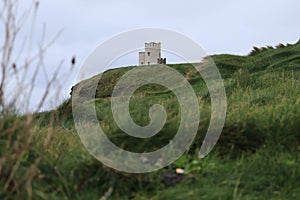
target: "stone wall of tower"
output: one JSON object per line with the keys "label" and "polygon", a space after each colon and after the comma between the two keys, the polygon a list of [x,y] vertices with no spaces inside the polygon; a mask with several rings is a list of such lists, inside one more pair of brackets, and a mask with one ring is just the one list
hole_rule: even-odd
{"label": "stone wall of tower", "polygon": [[145,64],[148,65],[153,64],[157,64],[157,61],[160,57],[161,59],[161,44],[159,43],[149,42],[151,43],[145,43]]}
{"label": "stone wall of tower", "polygon": [[145,52],[139,52],[139,65],[145,65]]}

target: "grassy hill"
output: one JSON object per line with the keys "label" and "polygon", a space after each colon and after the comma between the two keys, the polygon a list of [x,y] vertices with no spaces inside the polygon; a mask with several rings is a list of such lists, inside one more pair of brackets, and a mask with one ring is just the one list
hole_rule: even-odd
{"label": "grassy hill", "polygon": [[[279,45],[275,47],[254,48],[248,56],[240,56],[223,54],[211,56],[218,68],[224,81],[226,91],[228,108],[225,125],[220,138],[214,149],[206,158],[199,160],[197,155],[210,120],[210,96],[204,81],[191,64],[172,64],[168,65],[179,72],[189,81],[198,97],[201,101],[200,106],[201,118],[197,136],[189,150],[177,161],[164,169],[146,174],[128,174],[115,171],[104,166],[87,153],[77,136],[73,121],[71,99],[66,100],[63,104],[53,111],[34,114],[34,120],[32,142],[21,155],[21,158],[10,186],[6,185],[6,189],[2,190],[10,176],[14,164],[10,164],[9,159],[4,162],[0,162],[0,199],[8,196],[19,197],[23,195],[32,196],[36,199],[98,199],[106,193],[109,199],[296,199],[300,198],[299,180],[300,176],[300,42],[292,45]],[[146,139],[138,139],[129,136],[119,129],[113,119],[110,107],[111,94],[114,86],[121,76],[135,66],[123,68],[114,69],[104,72],[98,85],[95,102],[97,109],[97,115],[99,122],[111,141],[124,149],[137,152],[152,151],[165,145],[173,138],[177,131],[180,118],[180,109],[175,95],[166,88],[159,85],[151,84],[143,86],[136,91],[130,101],[130,113],[134,121],[141,126],[149,123],[148,111],[151,106],[158,102],[164,106],[167,112],[167,122],[163,129],[154,137]],[[26,116],[16,118],[2,119],[0,125],[0,130],[7,130],[12,124],[14,128],[12,141],[17,140],[18,136],[24,127],[23,122]],[[32,163],[39,157],[41,158],[35,175],[30,184],[18,185],[18,190],[11,191],[15,185],[22,181],[23,174],[31,170]],[[80,97],[84,98],[86,93],[91,89],[90,84],[99,79],[97,75],[74,86]],[[177,168],[185,168],[185,174],[177,182],[176,174],[173,178],[169,176]],[[54,133],[48,146],[43,143],[50,129]],[[8,151],[3,144],[0,148],[1,157],[5,157]],[[0,141],[4,144],[11,135],[2,135]],[[86,107],[91,106],[94,102],[86,101]]]}

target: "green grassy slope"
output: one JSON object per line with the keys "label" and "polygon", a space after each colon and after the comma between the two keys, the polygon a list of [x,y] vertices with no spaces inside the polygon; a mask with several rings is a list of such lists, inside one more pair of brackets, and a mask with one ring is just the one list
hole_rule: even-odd
{"label": "green grassy slope", "polygon": [[[113,191],[109,199],[300,199],[300,193],[299,187],[300,175],[300,42],[293,45],[281,45],[275,48],[255,48],[248,56],[222,55],[213,55],[212,58],[218,67],[225,83],[227,97],[228,109],[225,125],[220,138],[214,149],[206,158],[199,160],[197,154],[199,149],[210,118],[210,97],[205,84],[195,69],[189,64],[170,64],[169,66],[181,73],[190,83],[201,101],[200,106],[201,116],[198,133],[195,140],[189,150],[178,160],[170,166],[161,170],[146,174],[128,174],[115,171],[104,166],[90,156],[81,144],[73,125],[71,100],[66,101],[54,111],[35,114],[36,130],[34,142],[22,162],[19,173],[23,173],[42,148],[41,139],[45,137],[50,124],[55,133],[51,144],[39,166],[39,175],[34,179],[31,192],[38,199],[98,199],[106,193],[110,187]],[[168,119],[164,128],[154,138],[140,139],[130,137],[121,131],[114,122],[110,109],[110,99],[113,88],[118,79],[133,67],[128,67],[110,70],[104,73],[98,85],[96,96],[97,115],[100,123],[110,139],[116,144],[127,150],[139,152],[155,150],[167,144],[177,131],[179,118],[179,106],[174,94],[162,86],[154,85],[146,85],[136,91],[130,102],[130,111],[133,119],[137,124],[144,125],[149,124],[148,111],[152,104],[159,103],[164,106],[168,114]],[[184,168],[186,172],[182,181],[176,184],[167,184],[164,175],[177,167]],[[76,85],[83,98],[86,93],[90,88],[90,83],[99,77],[95,76]],[[5,196],[8,192],[0,190],[0,199]],[[87,108],[94,102],[86,102]],[[15,195],[23,195],[22,190]],[[0,187],[2,183],[0,178]]]}
{"label": "green grassy slope", "polygon": [[[228,103],[228,113],[226,122],[221,139],[218,146],[225,149],[221,151],[227,152],[230,146],[234,146],[234,152],[239,153],[239,150],[249,150],[253,151],[265,142],[269,136],[274,137],[274,133],[269,133],[265,130],[276,129],[277,124],[270,120],[277,120],[277,109],[283,109],[279,112],[297,112],[297,100],[299,92],[300,43],[293,45],[281,46],[277,48],[265,48],[254,50],[248,56],[222,55],[214,55],[212,58],[219,69],[225,84]],[[148,111],[151,106],[158,102],[165,106],[168,114],[168,120],[166,125],[162,131],[155,137],[141,141],[140,139],[133,138],[128,136],[121,131],[114,122],[110,109],[110,99],[114,86],[121,76],[134,67],[129,67],[125,68],[111,69],[103,74],[98,84],[98,88],[96,92],[96,102],[99,120],[104,129],[114,142],[129,149],[133,148],[137,151],[142,151],[145,147],[154,150],[156,144],[158,148],[164,145],[173,137],[176,132],[179,118],[179,106],[175,95],[164,87],[152,84],[141,87],[135,93],[131,100],[130,105],[132,118],[140,125],[145,125],[149,123]],[[191,64],[170,64],[169,66],[175,69],[188,79],[200,99],[201,97],[201,121],[199,128],[198,141],[200,140],[205,132],[210,118],[210,98],[209,93],[205,84],[201,77]],[[68,120],[59,120],[63,124],[72,125],[71,107],[71,103],[67,100],[57,111],[61,115],[70,114],[64,117]],[[99,79],[99,75],[75,85],[79,88],[79,96],[83,96],[90,90],[90,83]],[[286,108],[282,108],[285,104],[289,106],[293,105],[296,109]],[[283,126],[290,126],[287,121]],[[198,142],[195,146],[202,145]]]}

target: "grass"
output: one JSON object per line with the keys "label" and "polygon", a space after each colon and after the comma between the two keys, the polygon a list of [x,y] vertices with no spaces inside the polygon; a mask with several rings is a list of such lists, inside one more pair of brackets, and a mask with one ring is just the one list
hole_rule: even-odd
{"label": "grass", "polygon": [[[37,199],[100,199],[106,192],[110,199],[299,199],[300,195],[299,183],[300,177],[300,42],[296,44],[271,48],[257,49],[247,56],[221,55],[212,56],[224,79],[227,97],[228,109],[225,125],[220,138],[214,150],[204,159],[198,160],[198,151],[202,143],[203,135],[207,129],[210,117],[210,98],[209,93],[203,81],[190,64],[169,65],[187,78],[199,97],[201,116],[198,133],[195,140],[187,152],[171,165],[161,170],[145,174],[131,174],[119,172],[104,166],[90,155],[82,145],[74,127],[71,101],[67,100],[55,110],[27,116],[1,118],[0,128],[1,132],[0,140],[1,144],[0,159],[11,158],[11,162],[0,162],[0,199],[32,198]],[[116,144],[128,150],[139,152],[155,150],[167,144],[177,131],[180,111],[175,95],[164,87],[152,84],[144,86],[136,91],[130,102],[130,111],[133,119],[137,124],[144,125],[149,124],[148,109],[155,103],[163,104],[168,114],[167,123],[160,133],[150,139],[139,139],[128,136],[118,128],[113,119],[110,107],[110,97],[114,86],[121,76],[133,67],[110,70],[104,73],[98,85],[95,102],[98,109],[97,116],[108,137]],[[177,168],[184,168],[186,172],[182,181],[175,184],[164,184],[165,174]],[[30,177],[31,181],[15,190],[14,186],[20,183],[24,174],[30,170],[38,157],[40,161]],[[29,147],[20,137],[26,128],[26,120],[34,116],[29,133],[32,137]],[[82,97],[89,91],[91,81],[97,80],[96,76],[77,85]],[[3,189],[16,163],[20,163],[8,188]],[[16,157],[12,149],[17,140],[20,144],[18,149],[22,149]],[[94,102],[86,102],[87,108]],[[49,145],[45,144],[49,137],[51,141]],[[49,131],[55,133],[49,136]],[[7,143],[10,148],[4,148]]]}

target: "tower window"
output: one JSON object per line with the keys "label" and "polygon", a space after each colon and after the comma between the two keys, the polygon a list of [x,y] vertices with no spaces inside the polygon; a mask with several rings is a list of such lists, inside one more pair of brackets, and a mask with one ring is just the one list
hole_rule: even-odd
{"label": "tower window", "polygon": [[150,52],[148,52],[148,56],[150,56]]}

